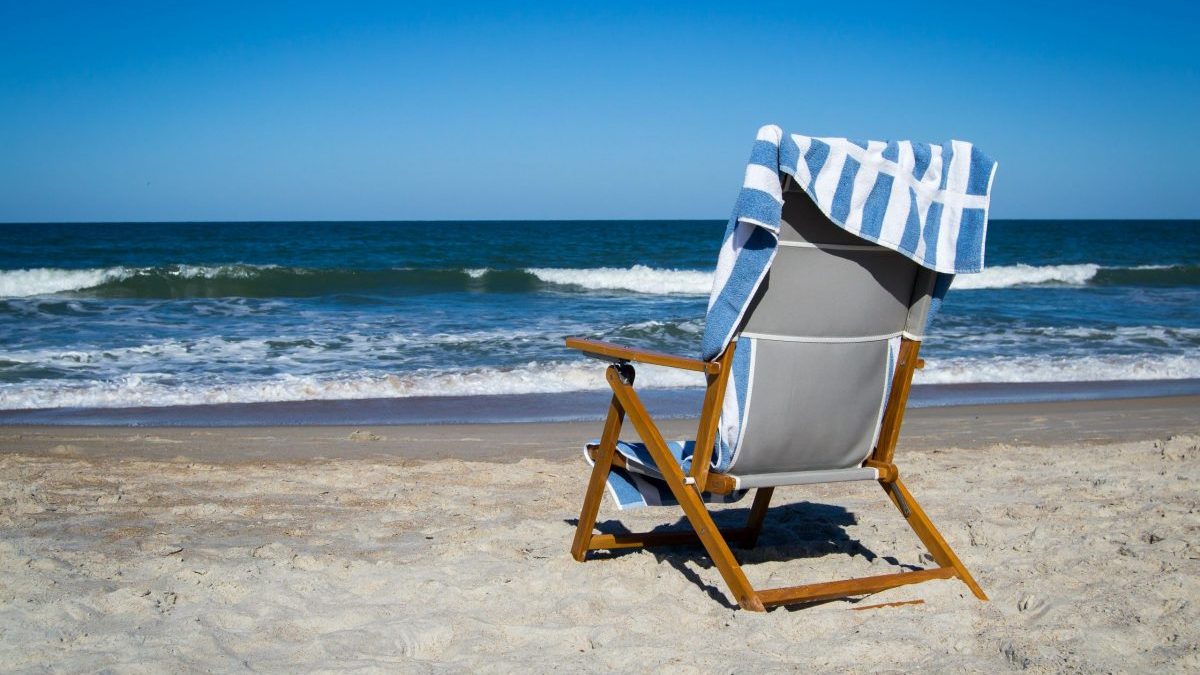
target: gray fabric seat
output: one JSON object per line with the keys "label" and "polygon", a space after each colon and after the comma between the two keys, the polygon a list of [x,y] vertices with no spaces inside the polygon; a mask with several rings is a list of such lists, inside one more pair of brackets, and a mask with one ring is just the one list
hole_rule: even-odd
{"label": "gray fabric seat", "polygon": [[898,253],[863,240],[832,224],[804,192],[786,190],[780,241],[774,263],[749,308],[738,335],[739,349],[752,339],[754,354],[741,439],[727,473],[737,478],[741,487],[750,487],[877,478],[875,470],[859,468],[875,446],[901,336],[921,340],[936,275]]}

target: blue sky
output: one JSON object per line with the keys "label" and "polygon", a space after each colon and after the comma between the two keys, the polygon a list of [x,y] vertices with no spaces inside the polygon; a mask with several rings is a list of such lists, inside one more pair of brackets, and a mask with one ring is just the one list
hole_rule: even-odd
{"label": "blue sky", "polygon": [[1200,218],[1196,158],[1200,153],[1200,13],[1188,4],[930,3],[641,3],[222,3],[0,2],[0,221],[652,218],[723,218],[729,213],[757,126],[770,122],[802,134],[937,141],[956,138],[974,142],[1000,162],[992,201],[994,218]]}

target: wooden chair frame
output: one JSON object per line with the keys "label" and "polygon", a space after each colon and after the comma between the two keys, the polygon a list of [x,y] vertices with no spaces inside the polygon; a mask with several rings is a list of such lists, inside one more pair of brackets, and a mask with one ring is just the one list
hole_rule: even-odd
{"label": "wooden chair frame", "polygon": [[[892,461],[915,369],[922,367],[919,342],[903,338],[877,445],[863,465],[878,469],[880,485],[932,556],[938,567],[916,571],[781,588],[754,590],[729,547],[729,541],[751,548],[755,545],[775,488],[758,488],[745,527],[719,531],[701,496],[703,492],[727,494],[736,488],[732,477],[709,471],[719,417],[736,342],[711,362],[571,337],[565,345],[612,363],[605,374],[613,393],[599,445],[588,447],[594,462],[572,545],[571,554],[578,562],[586,561],[587,551],[646,547],[655,545],[702,544],[739,605],[746,610],[763,611],[768,607],[822,601],[877,592],[890,588],[934,579],[958,577],[979,600],[988,598],[899,478],[899,471]],[[625,461],[615,448],[627,415],[692,527],[693,532],[598,534],[593,531],[609,472]],[[670,453],[664,439],[633,388],[634,372],[632,361],[701,372],[706,374],[707,386],[696,436],[695,452],[689,474],[685,475]]]}

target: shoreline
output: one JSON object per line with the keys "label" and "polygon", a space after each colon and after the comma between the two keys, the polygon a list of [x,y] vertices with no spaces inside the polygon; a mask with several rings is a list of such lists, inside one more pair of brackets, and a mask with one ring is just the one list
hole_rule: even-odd
{"label": "shoreline", "polygon": [[[57,456],[96,459],[186,460],[219,463],[361,459],[433,461],[447,459],[508,463],[528,459],[558,460],[575,457],[582,445],[600,434],[600,423],[595,420],[562,422],[378,425],[269,425],[226,427],[172,426],[135,427],[120,426],[0,425],[0,455]],[[1167,397],[918,408],[907,411],[899,450],[955,449],[976,450],[1000,445],[1045,447],[1087,443],[1103,444],[1163,439],[1200,430],[1200,396]],[[658,419],[663,436],[669,439],[694,437],[696,418]],[[622,437],[633,438],[634,431],[626,426]]]}
{"label": "shoreline", "polygon": [[[605,390],[555,393],[346,399],[128,407],[56,408],[0,410],[0,426],[109,426],[135,428],[168,427],[357,426],[551,423],[595,421],[602,419],[610,396]],[[1200,379],[942,384],[914,384],[907,409],[918,409],[1017,404],[1051,404],[1067,402],[1132,400],[1136,399],[1200,396]],[[703,389],[650,389],[639,392],[648,409],[660,419],[687,419],[695,416],[702,406]]]}

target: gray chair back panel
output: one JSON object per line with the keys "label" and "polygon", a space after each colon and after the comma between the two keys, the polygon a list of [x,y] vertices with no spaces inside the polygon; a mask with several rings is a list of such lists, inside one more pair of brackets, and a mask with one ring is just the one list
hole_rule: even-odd
{"label": "gray chair back panel", "polygon": [[891,251],[824,250],[815,248],[800,248],[780,245],[775,260],[750,309],[742,330],[751,333],[819,338],[856,338],[893,334],[903,330],[907,320],[917,266],[906,258]]}
{"label": "gray chair back panel", "polygon": [[881,406],[887,359],[887,342],[809,343],[755,340],[755,356],[747,419],[743,421],[745,431],[729,473],[748,474],[851,468],[859,465],[872,448],[877,419]]}
{"label": "gray chair back panel", "polygon": [[[754,338],[755,358],[743,435],[729,473],[744,474],[845,469],[859,466],[873,448],[886,394],[889,337],[904,331],[916,337],[922,336],[935,275],[898,253],[882,249],[832,224],[805,193],[787,190],[777,257],[750,307],[740,331],[744,340],[756,335],[773,337]],[[833,245],[826,248],[788,246],[789,242]],[[867,245],[870,249],[842,248]]]}

